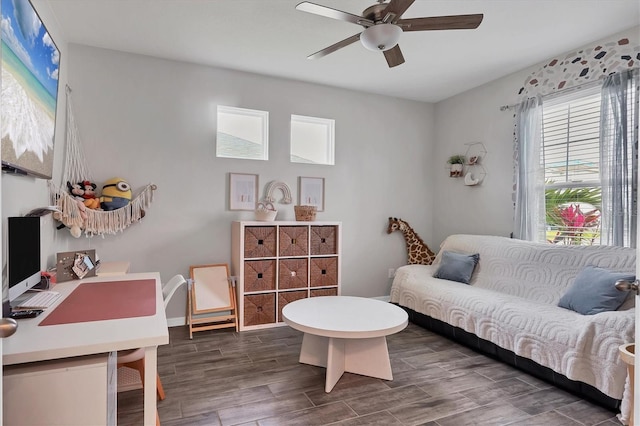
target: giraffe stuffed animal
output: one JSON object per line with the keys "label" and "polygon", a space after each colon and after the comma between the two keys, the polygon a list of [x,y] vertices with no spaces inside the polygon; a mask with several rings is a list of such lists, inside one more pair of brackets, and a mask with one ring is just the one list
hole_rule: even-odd
{"label": "giraffe stuffed animal", "polygon": [[414,264],[431,265],[435,259],[435,253],[429,249],[429,248],[415,231],[411,227],[407,222],[401,219],[389,217],[387,232],[389,234],[398,230],[403,234],[406,243],[408,258],[408,264]]}

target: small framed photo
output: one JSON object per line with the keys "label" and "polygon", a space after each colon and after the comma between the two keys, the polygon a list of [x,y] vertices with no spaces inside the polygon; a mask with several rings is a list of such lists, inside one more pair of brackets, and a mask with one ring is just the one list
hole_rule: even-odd
{"label": "small framed photo", "polygon": [[229,173],[229,210],[255,210],[256,208],[258,195],[258,175],[254,174]]}
{"label": "small framed photo", "polygon": [[324,178],[310,177],[299,177],[299,205],[307,205],[316,206],[318,212],[324,211]]}

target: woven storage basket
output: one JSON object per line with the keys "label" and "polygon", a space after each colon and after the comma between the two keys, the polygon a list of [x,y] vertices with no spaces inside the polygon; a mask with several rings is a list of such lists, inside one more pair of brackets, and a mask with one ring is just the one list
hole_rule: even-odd
{"label": "woven storage basket", "polygon": [[245,227],[244,248],[244,258],[270,257],[274,257],[276,253],[276,226],[265,226],[263,227]]}
{"label": "woven storage basket", "polygon": [[301,206],[294,206],[295,217],[297,221],[315,221],[316,216],[317,208],[316,206],[307,206],[303,205]]}
{"label": "woven storage basket", "polygon": [[283,322],[282,315],[282,309],[289,303],[293,302],[297,300],[304,299],[308,296],[306,291],[290,291],[288,292],[280,292],[278,295],[278,322]]}
{"label": "woven storage basket", "polygon": [[336,254],[336,233],[337,231],[335,226],[311,226],[311,255],[317,255]]}
{"label": "woven storage basket", "polygon": [[276,316],[275,307],[275,293],[266,294],[246,295],[244,297],[244,325],[248,326],[275,323]]}
{"label": "woven storage basket", "polygon": [[288,226],[286,227],[282,226],[279,231],[279,251],[280,256],[303,256],[308,254],[308,226]]}
{"label": "woven storage basket", "polygon": [[337,296],[338,290],[337,288],[328,288],[326,289],[314,289],[310,290],[310,296],[312,297],[325,296]]}
{"label": "woven storage basket", "polygon": [[285,259],[279,261],[279,273],[278,288],[282,289],[307,288],[307,282],[308,268],[307,259]]}
{"label": "woven storage basket", "polygon": [[274,221],[277,214],[277,209],[276,211],[272,203],[258,203],[257,208],[255,211],[255,221]]}
{"label": "woven storage basket", "polygon": [[336,286],[338,283],[338,277],[337,258],[333,257],[329,257],[327,258],[312,258],[310,268],[310,286],[314,287],[331,286]]}
{"label": "woven storage basket", "polygon": [[275,260],[258,260],[256,261],[245,261],[244,266],[244,291],[247,292],[275,290]]}

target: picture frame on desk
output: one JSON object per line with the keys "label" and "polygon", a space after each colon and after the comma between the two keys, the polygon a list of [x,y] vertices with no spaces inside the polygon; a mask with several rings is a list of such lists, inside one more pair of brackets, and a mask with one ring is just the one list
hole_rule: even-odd
{"label": "picture frame on desk", "polygon": [[[56,281],[57,283],[75,280],[80,278],[74,271],[74,264],[78,255],[88,257],[95,266],[96,253],[94,248],[89,250],[80,250],[56,253]],[[96,268],[94,267],[86,272],[86,274],[81,278],[87,278],[96,276]]]}

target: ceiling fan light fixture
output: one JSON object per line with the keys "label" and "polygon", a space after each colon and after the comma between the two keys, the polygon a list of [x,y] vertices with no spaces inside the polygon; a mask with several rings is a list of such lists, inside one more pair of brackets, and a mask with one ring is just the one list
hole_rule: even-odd
{"label": "ceiling fan light fixture", "polygon": [[398,26],[393,24],[378,24],[367,28],[361,33],[360,38],[361,43],[366,49],[377,52],[389,50],[396,46],[402,33],[402,29]]}

